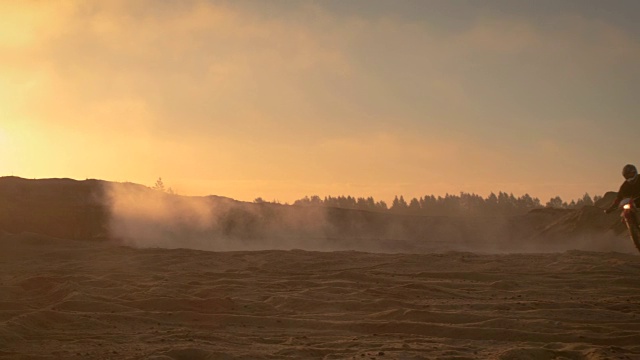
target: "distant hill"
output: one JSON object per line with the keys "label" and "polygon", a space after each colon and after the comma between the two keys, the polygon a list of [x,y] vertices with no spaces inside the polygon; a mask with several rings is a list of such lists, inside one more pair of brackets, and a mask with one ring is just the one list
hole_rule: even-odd
{"label": "distant hill", "polygon": [[47,179],[33,180],[14,177],[1,177],[0,182],[0,229],[10,233],[31,232],[63,238],[76,239],[93,239],[98,237],[107,238],[106,225],[108,221],[108,209],[104,206],[103,191],[106,182],[98,180],[79,181],[68,179]]}
{"label": "distant hill", "polygon": [[543,251],[562,247],[567,239],[610,237],[624,231],[616,215],[604,215],[601,209],[608,205],[615,193],[608,193],[594,206],[587,206],[580,209],[535,209],[524,215],[492,217],[455,217],[407,215],[347,209],[243,202],[219,196],[191,197],[164,193],[142,185],[94,180],[50,179],[32,180],[15,177],[0,177],[0,230],[9,233],[31,232],[62,238],[95,241],[113,241],[126,245],[141,247],[193,248],[208,250],[257,250],[262,249],[353,250],[391,252],[472,251]]}

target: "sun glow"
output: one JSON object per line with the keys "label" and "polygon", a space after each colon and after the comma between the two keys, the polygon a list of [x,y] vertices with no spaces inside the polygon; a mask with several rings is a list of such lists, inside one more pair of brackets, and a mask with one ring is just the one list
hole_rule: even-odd
{"label": "sun glow", "polygon": [[[495,11],[473,15],[477,5],[469,5],[469,24],[462,26],[433,18],[435,13],[458,13],[459,4],[415,2],[389,14],[366,11],[351,17],[350,6],[311,1],[291,3],[218,2],[201,0],[178,2],[57,0],[0,0],[0,176],[96,178],[152,185],[159,176],[181,194],[218,194],[250,201],[258,197],[292,202],[309,194],[367,196],[390,202],[396,194],[408,197],[464,191],[482,194],[504,191],[547,199],[559,194],[564,198],[603,192],[617,182],[617,160],[629,151],[621,147],[594,149],[592,144],[628,136],[630,145],[639,126],[633,120],[630,84],[639,84],[640,47],[634,35],[616,23],[579,15],[550,13],[547,20]],[[613,107],[619,126],[631,129],[622,135],[601,131],[612,127],[603,122]],[[581,170],[586,183],[575,184],[575,174]],[[606,79],[606,87],[591,86]],[[461,176],[460,168],[474,176]]]}
{"label": "sun glow", "polygon": [[11,171],[13,166],[12,164],[13,153],[11,137],[8,131],[2,126],[0,126],[0,171],[2,171],[2,175],[10,175],[6,172]]}
{"label": "sun glow", "polygon": [[7,147],[8,147],[9,140],[9,136],[8,135],[4,129],[0,128],[0,152],[5,152],[6,148]]}

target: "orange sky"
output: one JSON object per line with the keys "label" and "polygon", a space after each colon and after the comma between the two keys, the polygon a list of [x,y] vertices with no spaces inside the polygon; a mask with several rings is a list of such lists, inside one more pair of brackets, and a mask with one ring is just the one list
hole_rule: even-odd
{"label": "orange sky", "polygon": [[250,201],[257,197],[289,203],[310,194],[368,196],[390,202],[395,194],[410,198],[429,194],[511,192],[517,196],[527,193],[544,201],[557,194],[568,200],[618,189],[622,165],[637,161],[636,139],[640,129],[636,99],[640,89],[640,42],[636,25],[627,25],[623,16],[638,7],[633,2],[613,1],[606,10],[590,1],[567,1],[559,8],[554,2],[540,1],[535,9],[521,0],[484,2],[398,1],[394,7],[382,1],[268,2],[250,1],[0,1],[0,168],[0,174],[34,178],[67,177],[79,179],[94,178],[152,185],[159,176],[178,193],[192,195],[216,194]]}

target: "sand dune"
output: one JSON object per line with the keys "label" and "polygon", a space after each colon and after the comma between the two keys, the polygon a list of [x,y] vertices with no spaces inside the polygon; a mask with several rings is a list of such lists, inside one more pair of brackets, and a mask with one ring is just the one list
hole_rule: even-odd
{"label": "sand dune", "polygon": [[0,240],[0,359],[385,359],[640,359],[640,257],[631,254],[573,251],[549,254],[482,255],[458,252],[435,254],[379,254],[359,252],[260,251],[250,252],[212,252],[178,249],[136,249],[103,243],[62,240],[35,235],[3,235]]}

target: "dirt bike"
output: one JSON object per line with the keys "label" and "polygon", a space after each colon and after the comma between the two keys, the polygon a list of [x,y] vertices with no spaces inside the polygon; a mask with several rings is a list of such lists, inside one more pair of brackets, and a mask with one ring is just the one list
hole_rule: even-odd
{"label": "dirt bike", "polygon": [[637,208],[635,204],[636,198],[622,205],[622,211],[621,216],[622,220],[626,225],[629,232],[629,235],[638,251],[640,251],[640,228],[637,216]]}

